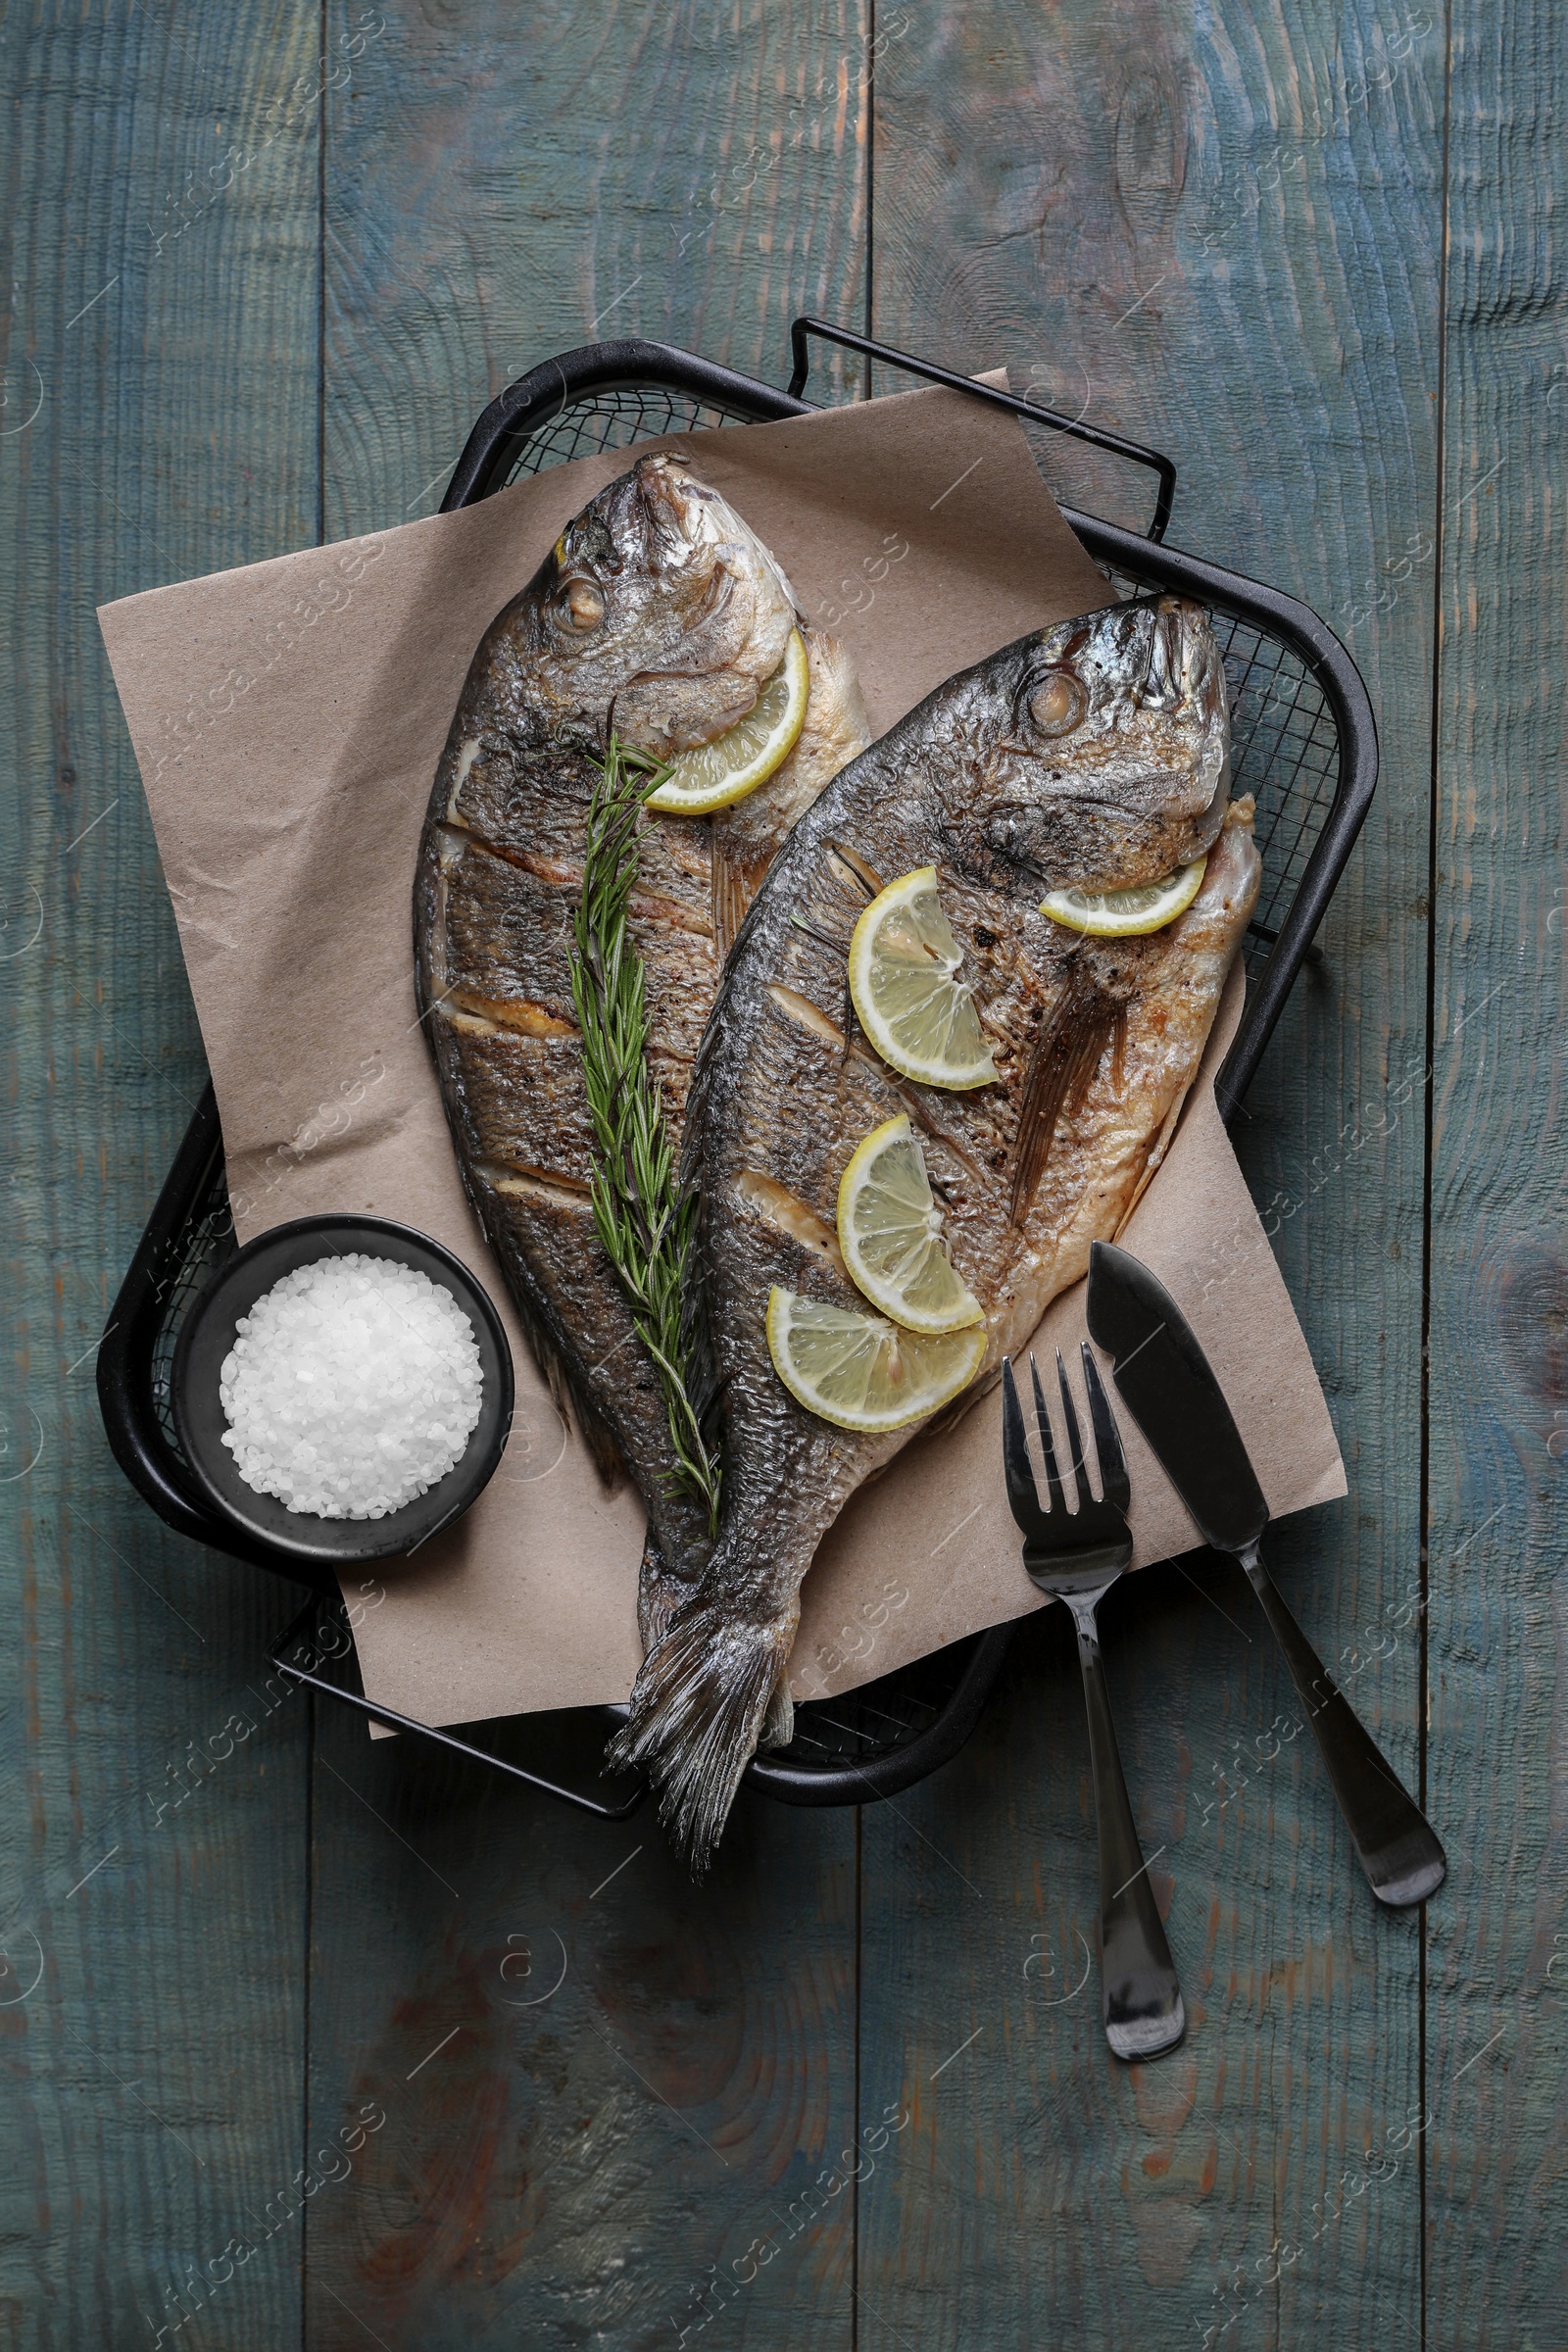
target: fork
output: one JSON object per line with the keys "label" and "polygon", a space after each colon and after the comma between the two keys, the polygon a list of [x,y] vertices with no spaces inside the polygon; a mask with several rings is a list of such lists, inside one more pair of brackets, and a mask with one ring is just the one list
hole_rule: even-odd
{"label": "fork", "polygon": [[1077,1509],[1067,1510],[1038,1368],[1029,1357],[1038,1431],[1046,1471],[1049,1503],[1042,1510],[1010,1359],[1004,1361],[1004,1459],[1009,1505],[1024,1539],[1023,1565],[1038,1589],[1065,1602],[1074,1618],[1089,1724],[1100,1859],[1102,2025],[1111,2052],[1125,2061],[1152,2059],[1175,2048],[1185,2034],[1185,2007],[1141,1848],[1118,1751],[1096,1620],[1099,1601],[1131,1562],[1134,1544],[1125,1520],[1131,1491],[1119,1435],[1092,1351],[1082,1345],[1084,1382],[1103,1496],[1097,1501],[1088,1486],[1076,1413],[1059,1349],[1055,1357]]}

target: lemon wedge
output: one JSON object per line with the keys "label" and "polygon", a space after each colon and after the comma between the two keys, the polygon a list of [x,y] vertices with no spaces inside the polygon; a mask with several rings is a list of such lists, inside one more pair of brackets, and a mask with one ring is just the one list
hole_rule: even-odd
{"label": "lemon wedge", "polygon": [[932,1337],[912,1334],[876,1315],[836,1307],[775,1286],[769,1296],[766,1328],[772,1361],[787,1390],[810,1412],[842,1428],[866,1434],[890,1431],[926,1416],[948,1402],[975,1378],[988,1344],[983,1326]]}
{"label": "lemon wedge", "polygon": [[983,1309],[951,1263],[942,1232],[942,1215],[934,1200],[919,1141],[906,1115],[901,1114],[876,1127],[858,1146],[845,1170],[838,1193],[837,1225],[841,1252],[857,1285],[874,1304],[907,1330],[937,1336],[983,1322]]}
{"label": "lemon wedge", "polygon": [[809,666],[804,638],[797,628],[791,632],[781,667],[764,686],[750,713],[710,743],[677,755],[663,783],[649,796],[645,806],[656,811],[693,815],[710,813],[742,800],[774,773],[793,750],[804,724],[809,690]]}
{"label": "lemon wedge", "polygon": [[1192,905],[1201,884],[1206,866],[1206,857],[1201,857],[1151,885],[1092,894],[1075,887],[1050,893],[1041,903],[1041,911],[1057,922],[1079,932],[1103,937],[1124,937],[1148,934],[1166,926]]}
{"label": "lemon wedge", "polygon": [[913,870],[884,888],[859,916],[851,941],[848,969],[852,1002],[864,1033],[879,1054],[898,1072],[922,1083],[958,1092],[995,1082],[997,1074],[968,987],[956,978],[962,957],[939,900],[936,867],[928,866]]}

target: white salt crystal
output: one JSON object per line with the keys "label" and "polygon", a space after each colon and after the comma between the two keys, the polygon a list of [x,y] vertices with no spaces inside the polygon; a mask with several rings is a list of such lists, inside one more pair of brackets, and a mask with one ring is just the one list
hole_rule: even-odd
{"label": "white salt crystal", "polygon": [[322,1259],[283,1277],[237,1322],[235,1344],[220,1369],[220,1394],[229,1426],[223,1438],[245,1482],[256,1492],[275,1495],[293,1512],[336,1519],[376,1519],[402,1507],[443,1478],[463,1456],[479,1417],[483,1374],[472,1325],[450,1292],[424,1274],[386,1259],[352,1253]]}

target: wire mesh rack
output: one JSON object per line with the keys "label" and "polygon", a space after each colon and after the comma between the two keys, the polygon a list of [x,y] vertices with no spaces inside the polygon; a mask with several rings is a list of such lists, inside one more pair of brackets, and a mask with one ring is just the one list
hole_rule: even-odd
{"label": "wire mesh rack", "polygon": [[[1364,688],[1346,651],[1308,609],[1276,591],[1161,545],[1176,476],[1169,458],[826,323],[807,318],[793,328],[795,371],[788,394],[673,348],[637,341],[593,345],[547,362],[502,393],[481,416],[457,465],[442,512],[472,504],[524,473],[676,433],[805,414],[808,336],[820,336],[875,361],[1011,410],[1024,423],[1084,439],[1156,474],[1159,488],[1149,533],[1141,536],[1065,507],[1063,511],[1113,588],[1124,595],[1168,587],[1209,606],[1232,696],[1232,794],[1252,793],[1264,882],[1246,949],[1250,1001],[1215,1091],[1223,1114],[1231,1116],[1252,1075],[1365,815],[1376,780],[1376,734]],[[169,1397],[172,1358],[185,1312],[235,1247],[216,1102],[210,1086],[178,1152],[112,1311],[99,1355],[98,1389],[111,1445],[127,1475],[167,1523],[212,1546],[305,1582],[303,1569],[237,1535],[199,1499],[180,1452]],[[1012,1629],[1001,1626],[836,1697],[799,1706],[792,1745],[750,1766],[749,1782],[786,1802],[832,1805],[895,1794],[950,1758],[968,1736],[1002,1668]],[[320,1579],[313,1600],[272,1649],[278,1668],[297,1682],[377,1716],[360,1687],[338,1589]],[[395,1727],[597,1813],[621,1816],[634,1801],[589,1779],[577,1787],[479,1740],[382,1714]],[[624,1708],[588,1711],[617,1721]]]}

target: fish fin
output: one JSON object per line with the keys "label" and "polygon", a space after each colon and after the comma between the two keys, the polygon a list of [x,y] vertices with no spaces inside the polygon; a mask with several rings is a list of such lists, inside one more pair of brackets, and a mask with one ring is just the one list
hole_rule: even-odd
{"label": "fish fin", "polygon": [[522,1302],[520,1284],[514,1280],[509,1286],[536,1364],[547,1383],[554,1404],[569,1428],[573,1423],[588,1447],[600,1479],[610,1491],[616,1489],[626,1477],[626,1463],[614,1436],[570,1373],[551,1338]]}
{"label": "fish fin", "polygon": [[[956,1400],[923,1425],[920,1435],[925,1442],[951,1433],[968,1417],[975,1407],[1001,1381],[1002,1369],[1000,1361],[991,1369],[982,1373]],[[893,1466],[891,1461],[884,1468]]]}
{"label": "fish fin", "polygon": [[629,1720],[610,1742],[609,1758],[616,1766],[646,1768],[659,1787],[661,1816],[697,1878],[707,1873],[747,1763],[755,1752],[792,1647],[799,1616],[798,1596],[793,1592],[784,1612],[773,1618],[737,1617],[732,1598],[699,1592],[675,1614],[658,1644],[646,1657],[631,1693]]}
{"label": "fish fin", "polygon": [[1073,964],[1060,997],[1041,1026],[1032,1045],[1021,1096],[1013,1153],[1009,1223],[1021,1227],[1044,1174],[1060,1117],[1081,1107],[1106,1047],[1125,1030],[1125,1008],[1077,964]]}
{"label": "fish fin", "polygon": [[1113,1241],[1119,1239],[1168,1150],[1191,1088],[1191,1081],[1178,1092],[1157,1134],[1151,1145],[1145,1164],[1133,1194],[1111,1237]]}
{"label": "fish fin", "polygon": [[719,964],[727,957],[755,896],[760,877],[729,856],[721,823],[712,824],[710,839],[710,870],[711,913],[715,953]]}
{"label": "fish fin", "polygon": [[536,1365],[549,1390],[552,1401],[568,1428],[574,1425],[587,1446],[602,1483],[612,1493],[627,1476],[625,1461],[616,1440],[570,1368],[557,1335],[556,1318],[498,1211],[494,1187],[480,1179],[464,1156],[459,1139],[460,1170],[467,1197],[507,1277],[508,1289]]}
{"label": "fish fin", "polygon": [[779,1673],[759,1740],[760,1750],[779,1750],[789,1745],[794,1736],[794,1704],[786,1668]]}

